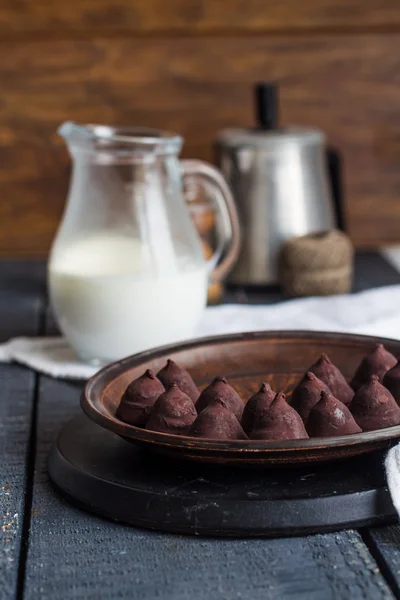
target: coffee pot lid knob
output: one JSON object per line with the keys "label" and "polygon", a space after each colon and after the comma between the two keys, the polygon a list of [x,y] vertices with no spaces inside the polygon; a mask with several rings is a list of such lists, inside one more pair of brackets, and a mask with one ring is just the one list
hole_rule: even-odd
{"label": "coffee pot lid knob", "polygon": [[278,128],[279,116],[279,109],[278,86],[273,82],[257,82],[254,87],[254,94],[256,114],[257,128],[264,130],[273,130]]}

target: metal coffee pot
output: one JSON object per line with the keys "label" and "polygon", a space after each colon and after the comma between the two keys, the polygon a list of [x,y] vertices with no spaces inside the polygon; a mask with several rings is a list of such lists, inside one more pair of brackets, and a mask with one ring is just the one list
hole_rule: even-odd
{"label": "metal coffee pot", "polygon": [[259,127],[252,129],[228,129],[221,132],[216,141],[217,162],[231,188],[236,202],[242,229],[242,245],[239,259],[229,277],[230,282],[243,285],[254,284],[262,285],[278,283],[278,257],[282,242],[291,237],[334,228],[342,225],[340,210],[335,210],[333,192],[337,192],[338,182],[334,181],[333,189],[329,179],[327,155],[324,134],[321,130],[298,127],[277,128],[278,103],[276,87],[272,84],[258,84],[255,89]]}

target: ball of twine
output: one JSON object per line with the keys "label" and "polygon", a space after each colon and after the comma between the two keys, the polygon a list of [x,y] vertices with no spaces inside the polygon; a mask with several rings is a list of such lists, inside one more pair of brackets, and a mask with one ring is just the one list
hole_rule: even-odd
{"label": "ball of twine", "polygon": [[283,246],[281,250],[279,264],[280,279],[285,295],[292,296],[301,296],[343,294],[349,291],[351,287],[353,271],[353,256],[354,252],[352,244],[347,235],[337,230],[331,230],[326,232],[317,233],[289,239]]}

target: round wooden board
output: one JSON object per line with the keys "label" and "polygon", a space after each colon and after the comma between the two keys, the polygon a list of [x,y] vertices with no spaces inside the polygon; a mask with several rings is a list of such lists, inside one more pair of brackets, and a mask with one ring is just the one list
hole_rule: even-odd
{"label": "round wooden board", "polygon": [[376,452],[369,455],[332,463],[329,467],[313,464],[303,467],[260,470],[203,465],[168,459],[156,454],[145,452],[92,422],[84,415],[78,415],[64,427],[52,449],[49,461],[50,478],[60,490],[81,507],[108,518],[144,528],[197,535],[239,536],[288,536],[385,523],[393,520],[396,514],[385,484],[382,452]]}
{"label": "round wooden board", "polygon": [[261,381],[268,381],[274,390],[288,392],[290,402],[290,392],[308,368],[324,351],[349,379],[362,358],[378,342],[383,342],[388,349],[400,358],[400,342],[372,337],[330,333],[308,332],[276,332],[249,333],[221,336],[165,347],[135,355],[109,365],[96,374],[86,385],[81,402],[84,412],[96,423],[141,446],[176,458],[213,464],[229,464],[233,466],[261,466],[291,465],[334,460],[358,455],[389,446],[391,442],[400,438],[400,426],[365,433],[331,438],[317,438],[279,442],[255,441],[218,441],[164,434],[142,429],[127,424],[115,418],[115,411],[128,384],[150,367],[156,372],[164,366],[167,358],[171,358],[190,371],[198,386],[202,388],[218,375],[224,375],[245,400],[259,388]]}

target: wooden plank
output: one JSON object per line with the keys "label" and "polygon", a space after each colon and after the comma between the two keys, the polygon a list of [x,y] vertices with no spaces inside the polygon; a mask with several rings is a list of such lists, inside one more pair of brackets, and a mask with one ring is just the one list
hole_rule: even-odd
{"label": "wooden plank", "polygon": [[400,274],[393,266],[388,263],[384,257],[375,252],[368,252],[364,251],[356,254],[354,262],[354,267],[353,292],[359,292],[367,289],[400,284]]}
{"label": "wooden plank", "polygon": [[346,532],[302,538],[267,540],[212,540],[153,533],[108,522],[79,510],[62,499],[49,483],[46,465],[49,448],[62,424],[79,410],[79,386],[42,377],[40,386],[37,447],[30,541],[26,574],[25,599],[77,599],[125,598],[142,600],[178,598],[196,600],[208,597],[214,600],[247,597],[253,600],[296,598],[323,600],[350,597],[354,600],[368,598],[393,598],[392,594],[357,532]]}
{"label": "wooden plank", "polygon": [[2,458],[0,469],[0,542],[0,598],[9,599],[16,597],[17,591],[19,558],[20,556],[24,514],[24,497],[26,481],[26,462],[30,428],[35,376],[30,372],[23,368],[7,365],[0,365],[0,376],[2,388],[2,395],[0,405],[0,454]]}
{"label": "wooden plank", "polygon": [[316,30],[320,28],[337,29],[358,29],[368,27],[392,27],[400,24],[400,15],[396,0],[309,0],[303,3],[296,0],[282,0],[278,2],[271,0],[231,0],[228,5],[222,0],[134,0],[74,0],[70,2],[39,0],[32,2],[16,2],[12,0],[3,0],[0,9],[0,30],[6,37],[21,33],[43,33],[47,36],[76,32],[109,34],[121,32],[144,33],[174,32],[187,34],[217,32],[259,32],[283,30]]}
{"label": "wooden plank", "polygon": [[4,294],[9,293],[15,296],[16,301],[23,301],[29,298],[44,298],[46,289],[46,265],[44,261],[30,260],[3,260],[0,261],[0,301]]}
{"label": "wooden plank", "polygon": [[41,314],[46,293],[45,277],[46,267],[43,262],[24,260],[19,261],[11,260],[1,260],[0,265],[0,343],[16,336],[36,335],[38,330],[38,320]]}
{"label": "wooden plank", "polygon": [[[18,366],[0,364],[1,397],[0,406],[0,570],[0,599],[11,599],[17,597],[19,559],[21,551],[21,541],[24,524],[25,495],[27,491],[27,460],[30,435],[35,379],[34,373]],[[41,269],[33,268],[29,265],[18,265],[13,269],[13,265],[0,263],[0,279],[2,286],[0,297],[0,343],[12,335],[34,335],[38,333],[41,305],[39,295],[39,282]],[[29,268],[30,274],[27,278],[29,284],[24,287],[14,277],[15,273],[28,272]],[[4,293],[5,282],[8,282],[7,293]]]}
{"label": "wooden plank", "polygon": [[363,533],[363,537],[374,556],[397,598],[400,597],[400,525],[393,525],[393,526],[374,528],[370,528]]}
{"label": "wooden plank", "polygon": [[343,152],[345,166],[346,210],[350,233],[358,247],[369,247],[400,241],[400,204],[397,199],[400,182],[400,112],[398,108],[398,89],[400,81],[400,47],[398,35],[336,35],[219,38],[215,37],[134,40],[129,38],[111,40],[79,41],[57,40],[22,44],[9,42],[0,45],[0,78],[2,85],[0,132],[2,139],[2,159],[0,165],[0,183],[3,201],[0,205],[0,255],[43,255],[47,252],[61,213],[68,185],[69,161],[65,150],[54,130],[65,119],[107,123],[144,124],[180,131],[186,139],[184,155],[212,160],[212,140],[220,129],[234,125],[249,126],[253,125],[251,84],[258,79],[271,78],[281,83],[282,122],[313,125],[326,130],[330,142]]}

